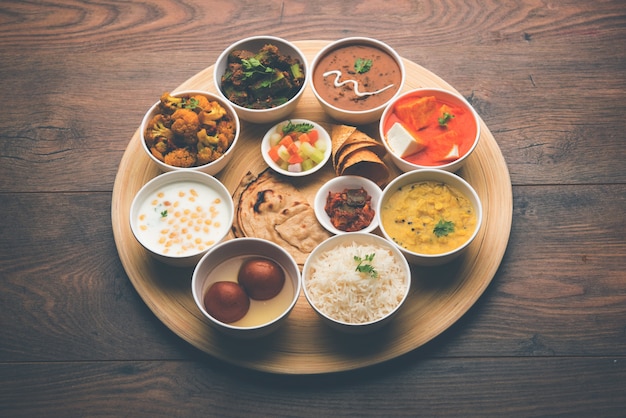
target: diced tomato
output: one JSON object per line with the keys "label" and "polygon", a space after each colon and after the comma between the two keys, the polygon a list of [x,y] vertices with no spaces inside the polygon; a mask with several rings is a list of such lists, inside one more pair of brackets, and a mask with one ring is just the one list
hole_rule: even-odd
{"label": "diced tomato", "polygon": [[295,164],[300,163],[304,160],[303,159],[298,153],[291,155],[288,161],[290,165],[291,164]]}
{"label": "diced tomato", "polygon": [[314,129],[313,129],[308,132],[299,134],[298,139],[301,142],[307,142],[311,144],[312,145],[314,145],[318,138],[318,131]]}
{"label": "diced tomato", "polygon": [[293,138],[289,135],[287,135],[283,137],[279,143],[280,144],[286,146],[284,147],[289,147],[293,142]]}
{"label": "diced tomato", "polygon": [[307,133],[303,133],[298,136],[298,140],[303,143],[310,143],[311,141],[310,137]]}
{"label": "diced tomato", "polygon": [[307,134],[310,140],[309,142],[313,145],[317,142],[319,135],[318,131],[315,129],[311,129]]}
{"label": "diced tomato", "polygon": [[287,148],[289,152],[291,155],[298,154],[299,152],[299,145],[297,144],[298,143],[292,142]]}
{"label": "diced tomato", "polygon": [[278,148],[279,150],[280,145],[276,145],[276,146],[270,148],[268,152],[269,157],[275,162],[278,162],[280,159],[280,157],[278,153]]}

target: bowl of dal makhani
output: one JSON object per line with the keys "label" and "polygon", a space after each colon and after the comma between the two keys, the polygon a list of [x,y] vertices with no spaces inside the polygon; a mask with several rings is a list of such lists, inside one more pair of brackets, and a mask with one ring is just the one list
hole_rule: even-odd
{"label": "bowl of dal makhani", "polygon": [[383,143],[394,164],[403,172],[424,168],[436,168],[452,172],[458,171],[477,146],[480,136],[480,125],[478,115],[471,105],[462,96],[446,90],[433,88],[420,88],[404,93],[396,98],[384,111],[379,124],[379,133]]}
{"label": "bowl of dal makhani", "polygon": [[458,175],[439,169],[423,169],[404,173],[396,178],[384,188],[377,210],[380,230],[384,236],[402,252],[410,263],[418,265],[440,265],[448,262],[461,255],[475,238],[482,224],[482,207],[480,199],[472,186]]}
{"label": "bowl of dal makhani", "polygon": [[324,323],[335,329],[349,333],[364,333],[376,330],[388,323],[402,307],[408,295],[411,282],[411,272],[409,264],[398,248],[385,239],[377,235],[360,232],[350,232],[344,234],[336,235],[324,241],[313,250],[305,262],[302,272],[302,286],[306,299]]}
{"label": "bowl of dal makhani", "polygon": [[333,118],[342,122],[356,125],[370,123],[379,119],[388,103],[400,93],[405,81],[405,70],[403,62],[398,53],[385,43],[375,39],[364,37],[349,37],[332,42],[318,52],[312,62],[310,83],[315,96],[326,113]]}

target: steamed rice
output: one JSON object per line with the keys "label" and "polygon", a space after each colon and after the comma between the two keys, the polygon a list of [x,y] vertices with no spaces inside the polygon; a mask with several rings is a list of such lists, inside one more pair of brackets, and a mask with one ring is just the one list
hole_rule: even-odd
{"label": "steamed rice", "polygon": [[[313,304],[325,315],[341,322],[356,324],[367,323],[382,318],[394,310],[401,302],[405,294],[406,286],[402,266],[390,250],[376,245],[351,243],[338,246],[321,254],[311,262],[308,279],[304,284]],[[358,263],[354,259],[355,255],[362,258],[370,254],[375,254],[374,258],[366,264],[372,265],[378,274],[376,278],[356,270]]]}

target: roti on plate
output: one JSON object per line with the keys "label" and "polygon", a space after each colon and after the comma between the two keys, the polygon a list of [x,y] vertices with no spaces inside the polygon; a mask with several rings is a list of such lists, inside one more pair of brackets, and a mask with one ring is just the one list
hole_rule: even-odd
{"label": "roti on plate", "polygon": [[269,240],[279,245],[292,255],[299,265],[303,265],[311,251],[320,243],[331,236],[318,222],[313,209],[302,192],[291,184],[281,179],[278,174],[268,168],[255,177],[251,172],[245,176],[235,193],[234,199],[236,208],[233,230],[234,237],[255,237]]}

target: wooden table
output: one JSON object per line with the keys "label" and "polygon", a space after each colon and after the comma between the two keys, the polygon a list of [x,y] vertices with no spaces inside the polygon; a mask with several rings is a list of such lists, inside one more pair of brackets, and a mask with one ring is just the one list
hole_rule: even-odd
{"label": "wooden table", "polygon": [[[150,1],[85,2],[71,1],[42,3],[4,2],[0,7],[0,83],[4,105],[0,117],[0,341],[0,416],[417,416],[622,416],[626,407],[626,169],[626,8],[621,1],[508,2],[448,1],[360,2]],[[347,36],[371,36],[392,45],[402,56],[438,75],[470,100],[493,135],[507,163],[513,189],[513,216],[508,249],[489,287],[467,313],[435,339],[409,353],[376,365],[337,373],[299,375],[262,372],[225,363],[187,343],[159,320],[143,301],[122,266],[112,232],[111,209],[113,187],[120,161],[146,110],[164,90],[173,89],[211,65],[221,51],[236,39],[257,34],[270,34],[293,40],[332,40]]]}

